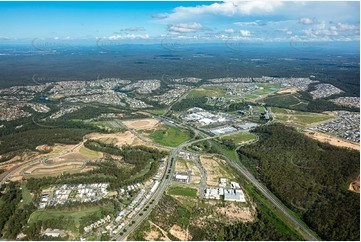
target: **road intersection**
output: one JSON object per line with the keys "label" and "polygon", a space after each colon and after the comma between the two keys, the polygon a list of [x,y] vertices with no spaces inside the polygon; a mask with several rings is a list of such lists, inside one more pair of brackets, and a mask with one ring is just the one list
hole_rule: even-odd
{"label": "road intersection", "polygon": [[[145,210],[142,210],[136,214],[133,220],[134,222],[129,225],[127,230],[126,230],[120,235],[115,236],[114,239],[119,240],[124,240],[144,221],[161,198],[162,195],[171,181],[174,171],[174,161],[180,151],[187,147],[199,142],[215,139],[229,134],[214,136],[210,136],[206,133],[192,127],[186,127],[182,124],[177,123],[175,120],[170,120],[161,115],[156,118],[161,121],[178,127],[192,129],[196,136],[201,135],[206,137],[202,138],[189,140],[172,149],[172,150],[167,163],[167,167],[163,176],[159,187],[155,193],[144,206],[149,208]],[[250,173],[242,164],[237,155],[237,161],[233,160],[228,157],[225,157],[229,165],[238,171],[262,193],[275,207],[285,215],[294,226],[293,227],[303,236],[305,240],[317,241],[318,239],[307,226],[300,221],[289,211],[287,207],[279,202],[273,194]],[[244,145],[256,142],[258,141],[258,135],[256,139],[245,143],[238,147],[235,152]],[[139,137],[139,135],[134,130],[130,131]],[[247,130],[237,131],[237,133],[249,131]],[[267,123],[267,125],[271,123],[271,121]]]}

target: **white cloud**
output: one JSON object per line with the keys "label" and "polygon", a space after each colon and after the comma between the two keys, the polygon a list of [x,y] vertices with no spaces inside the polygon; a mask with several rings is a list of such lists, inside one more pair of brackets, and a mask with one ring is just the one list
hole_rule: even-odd
{"label": "white cloud", "polygon": [[284,29],[280,29],[278,30],[289,35],[290,35],[294,32],[291,31],[287,28],[282,28]]}
{"label": "white cloud", "polygon": [[197,23],[193,22],[195,23],[187,24],[183,23],[174,25],[168,25],[168,30],[172,32],[184,33],[188,33],[195,32],[203,30],[203,26],[201,24]]}
{"label": "white cloud", "polygon": [[235,33],[235,30],[231,28],[227,28],[229,29],[225,29],[224,32],[227,33]]}
{"label": "white cloud", "polygon": [[152,14],[152,18],[163,19],[167,18],[168,16],[169,15],[165,13],[162,13],[158,14]]}
{"label": "white cloud", "polygon": [[242,37],[247,37],[251,36],[251,32],[247,30],[239,30],[240,33]]}
{"label": "white cloud", "polygon": [[353,25],[342,23],[338,23],[335,25],[330,25],[323,21],[313,27],[314,28],[306,29],[302,30],[302,37],[313,40],[336,40],[340,41],[353,40],[358,40],[360,34],[359,27],[355,25]]}
{"label": "white cloud", "polygon": [[[255,21],[251,22],[236,22],[232,24],[243,27],[244,26],[259,26],[260,24],[260,22],[258,21]],[[262,25],[264,25],[263,23]]]}
{"label": "white cloud", "polygon": [[131,27],[129,28],[119,30],[122,31],[135,31],[133,32],[140,31],[145,31],[147,30],[143,27]]}
{"label": "white cloud", "polygon": [[148,34],[140,35],[142,34],[137,35],[139,34],[130,34],[122,35],[116,34],[118,35],[113,35],[108,37],[109,40],[117,40],[134,39],[149,39],[149,35]]}
{"label": "white cloud", "polygon": [[241,1],[227,0],[220,3],[214,3],[210,5],[200,5],[193,7],[185,7],[181,6],[174,9],[172,13],[155,14],[153,17],[163,19],[170,21],[177,21],[185,19],[189,19],[191,17],[197,16],[205,14],[209,14],[227,16],[240,16],[244,15],[259,14],[270,13],[278,8],[284,4],[279,1],[261,1],[257,0],[253,1]]}
{"label": "white cloud", "polygon": [[306,25],[311,25],[315,23],[312,19],[308,18],[301,18],[299,21],[299,23]]}
{"label": "white cloud", "polygon": [[347,24],[342,23],[338,23],[337,26],[338,27],[334,26],[340,31],[349,31],[358,30],[359,28],[359,26]]}

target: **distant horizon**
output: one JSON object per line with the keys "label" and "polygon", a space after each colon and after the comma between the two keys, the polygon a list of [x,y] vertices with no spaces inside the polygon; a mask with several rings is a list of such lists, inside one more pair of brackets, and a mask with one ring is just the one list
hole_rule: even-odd
{"label": "distant horizon", "polygon": [[165,38],[171,41],[195,41],[199,42],[236,41],[259,41],[263,42],[296,41],[307,42],[360,41],[360,5],[359,1],[343,2],[326,1],[319,2],[239,1],[227,0],[222,2],[164,2],[22,2],[0,2],[0,42],[27,41],[25,40],[42,39],[64,41],[84,41],[101,39],[112,41],[131,43],[154,43]]}

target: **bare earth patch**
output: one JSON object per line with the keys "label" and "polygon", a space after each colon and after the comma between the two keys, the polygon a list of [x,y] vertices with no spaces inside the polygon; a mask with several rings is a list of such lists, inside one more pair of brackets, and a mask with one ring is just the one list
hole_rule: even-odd
{"label": "bare earth patch", "polygon": [[174,236],[177,238],[182,241],[187,241],[191,239],[192,239],[191,235],[189,234],[187,230],[182,229],[181,227],[177,225],[173,225],[170,229],[169,232]]}
{"label": "bare earth patch", "polygon": [[159,126],[159,121],[154,119],[139,119],[137,120],[132,120],[122,121],[128,128],[138,130],[151,130],[157,128],[158,124]]}
{"label": "bare earth patch", "polygon": [[234,205],[236,204],[232,202],[230,203],[225,203],[228,205],[225,207],[220,207],[216,209],[216,212],[221,215],[226,217],[228,222],[230,223],[237,222],[249,222],[254,221],[254,217],[252,212],[250,208],[248,207],[241,207]]}
{"label": "bare earth patch", "polygon": [[106,134],[94,133],[87,135],[86,139],[91,139],[103,141],[106,140],[111,140],[113,144],[119,146],[130,145],[134,145],[135,141],[139,139],[129,131],[122,133]]}
{"label": "bare earth patch", "polygon": [[193,184],[199,184],[201,181],[201,177],[199,176],[194,176],[192,175],[190,179],[190,183]]}
{"label": "bare earth patch", "polygon": [[26,170],[27,173],[30,173],[35,175],[40,174],[57,173],[61,173],[65,171],[79,169],[83,166],[83,162],[68,162],[60,165],[55,166],[41,165],[36,166],[32,167],[31,168]]}
{"label": "bare earth patch", "polygon": [[[67,145],[57,144],[53,146],[48,146],[45,148],[53,150],[50,153],[37,155],[33,157],[29,162],[25,162],[19,166],[15,167],[17,168],[11,175],[9,179],[13,181],[21,179],[24,177],[39,176],[50,176],[59,175],[64,172],[68,172],[72,173],[81,172],[85,166],[85,161],[93,161],[98,159],[102,157],[102,153],[82,154],[81,155],[80,150],[84,147],[82,142],[76,145]],[[42,158],[40,157],[47,158],[47,159],[41,161],[36,159]]]}
{"label": "bare earth patch", "polygon": [[[17,155],[12,158],[8,160],[1,163],[1,165],[8,164],[8,163],[12,163],[13,162],[21,159],[21,156]],[[1,156],[0,156],[1,159],[3,157]]]}
{"label": "bare earth patch", "polygon": [[190,181],[191,184],[199,184],[201,180],[201,177],[200,172],[194,161],[185,160],[181,160],[177,159],[175,163],[175,172],[188,172],[190,169],[192,175]]}
{"label": "bare earth patch", "polygon": [[360,193],[360,176],[358,176],[356,180],[354,180],[351,184],[350,182],[349,189],[349,190],[353,192]]}
{"label": "bare earth patch", "polygon": [[175,172],[186,172],[188,170],[185,162],[178,160],[176,160],[175,165]]}
{"label": "bare earth patch", "polygon": [[37,150],[41,152],[51,152],[53,150],[52,147],[53,146],[44,145],[40,145],[36,147],[36,151]]}
{"label": "bare earth patch", "polygon": [[154,223],[150,221],[147,221],[150,223],[151,229],[144,238],[148,241],[162,240],[160,241],[171,241],[168,237],[166,231],[165,231],[157,225]]}
{"label": "bare earth patch", "polygon": [[309,137],[315,139],[319,141],[328,143],[332,145],[340,147],[344,147],[353,149],[361,151],[360,150],[360,145],[355,143],[352,143],[336,137],[329,135],[317,132],[305,132],[307,131],[303,132]]}
{"label": "bare earth patch", "polygon": [[283,94],[288,93],[293,94],[291,93],[295,93],[299,90],[296,88],[287,88],[289,89],[284,89],[277,92],[279,94]]}
{"label": "bare earth patch", "polygon": [[210,186],[218,186],[219,182],[219,179],[222,178],[233,179],[234,177],[233,175],[228,173],[225,169],[224,167],[228,165],[227,164],[225,160],[214,157],[206,156],[203,155],[199,157],[202,165],[206,171],[207,175],[206,183]]}

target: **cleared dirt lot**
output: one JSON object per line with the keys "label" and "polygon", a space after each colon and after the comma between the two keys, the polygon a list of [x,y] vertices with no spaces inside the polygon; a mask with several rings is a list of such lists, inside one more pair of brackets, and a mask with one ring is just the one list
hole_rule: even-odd
{"label": "cleared dirt lot", "polygon": [[126,125],[128,128],[136,130],[151,130],[157,128],[159,124],[159,121],[154,119],[140,119],[136,120],[132,120],[122,121],[124,125]]}
{"label": "cleared dirt lot", "polygon": [[47,154],[37,155],[27,162],[23,164],[14,172],[13,171],[12,175],[8,178],[13,181],[18,180],[23,178],[48,176],[52,175],[53,176],[62,174],[64,172],[75,173],[79,172],[83,172],[83,168],[85,168],[85,161],[93,161],[98,159],[102,157],[102,153],[98,152],[94,152],[89,150],[84,147],[82,142],[76,145],[67,145],[57,144],[53,146],[46,146],[47,149],[51,150],[51,152]]}
{"label": "cleared dirt lot", "polygon": [[183,241],[187,241],[192,239],[192,238],[189,234],[187,230],[182,229],[181,227],[177,225],[173,225],[170,229],[169,232],[174,236],[180,240]]}
{"label": "cleared dirt lot", "polygon": [[309,137],[317,140],[323,142],[329,143],[332,145],[340,147],[344,147],[354,149],[360,151],[360,146],[361,145],[349,142],[348,142],[340,138],[339,138],[329,135],[317,132],[309,132],[305,131],[304,133]]}
{"label": "cleared dirt lot", "polygon": [[40,165],[32,167],[25,172],[30,173],[36,175],[40,174],[57,173],[61,173],[64,171],[66,171],[76,169],[81,169],[81,167],[85,164],[82,162],[68,162],[70,163],[65,163],[61,165],[55,166]]}
{"label": "cleared dirt lot", "polygon": [[220,178],[224,178],[231,179],[235,178],[233,174],[226,170],[227,165],[226,161],[217,157],[203,155],[199,157],[202,165],[206,171],[207,175],[206,183],[210,186],[218,186]]}
{"label": "cleared dirt lot", "polygon": [[[1,168],[7,171],[1,175],[0,178],[4,177],[9,173],[11,173],[9,179],[13,181],[34,176],[39,177],[51,175],[52,176],[59,175],[65,172],[73,173],[84,172],[94,169],[94,167],[89,167],[85,166],[85,162],[92,161],[97,161],[103,157],[103,153],[90,150],[83,146],[83,142],[76,145],[70,145],[56,144],[53,146],[38,146],[39,150],[46,150],[51,152],[44,154],[40,154],[36,152],[32,155],[21,155],[21,164],[12,162],[13,163],[4,164]],[[152,145],[144,142],[130,132],[128,131],[123,133],[106,134],[94,133],[89,134],[84,137],[85,140],[89,139],[100,140],[101,142],[110,143],[117,146],[132,145],[143,145],[154,148]]]}
{"label": "cleared dirt lot", "polygon": [[112,143],[112,144],[117,146],[130,145],[134,145],[135,141],[139,139],[129,131],[127,131],[123,133],[106,134],[94,133],[92,133],[86,136],[87,140],[88,139],[98,140],[105,143]]}
{"label": "cleared dirt lot", "polygon": [[225,203],[228,205],[225,207],[220,207],[216,209],[217,214],[221,215],[226,217],[229,223],[237,222],[241,221],[245,222],[249,222],[254,221],[254,216],[250,208],[248,207],[241,207],[237,206],[234,202],[229,202],[231,203]]}
{"label": "cleared dirt lot", "polygon": [[155,241],[159,240],[164,241],[172,241],[168,238],[167,234],[168,233],[154,223],[150,221],[148,221],[150,224],[151,229],[144,238],[148,241]]}

